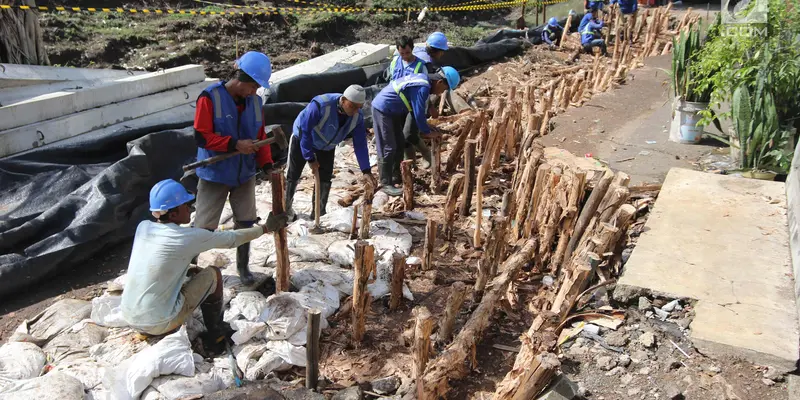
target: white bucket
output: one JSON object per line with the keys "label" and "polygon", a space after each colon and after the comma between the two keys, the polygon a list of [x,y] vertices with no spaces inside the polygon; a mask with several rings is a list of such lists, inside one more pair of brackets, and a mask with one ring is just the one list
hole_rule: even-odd
{"label": "white bucket", "polygon": [[708,108],[709,103],[700,103],[681,101],[676,111],[677,116],[680,122],[680,135],[679,142],[686,144],[696,144],[701,141],[703,132],[703,127],[698,127],[697,124],[702,118],[699,112]]}

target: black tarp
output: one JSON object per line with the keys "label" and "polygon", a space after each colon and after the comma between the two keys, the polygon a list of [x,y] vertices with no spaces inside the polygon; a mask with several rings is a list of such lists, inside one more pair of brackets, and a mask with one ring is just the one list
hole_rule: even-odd
{"label": "black tarp", "polygon": [[[174,124],[123,130],[99,137],[88,136],[53,144],[18,155],[0,159],[0,298],[8,295],[91,257],[106,246],[133,236],[137,223],[149,217],[147,208],[149,189],[158,181],[168,178],[179,179],[182,175],[181,166],[196,157],[196,147],[190,121],[175,121]],[[311,76],[299,76],[275,85],[263,110],[266,123],[280,126],[290,135],[293,120],[311,98],[322,93],[341,92],[353,83],[368,87],[369,101],[386,84],[380,68],[356,68],[337,65],[327,72]],[[461,71],[517,53],[527,44],[520,38],[501,38],[495,34],[472,48],[453,47],[445,55],[443,63]],[[365,107],[366,123],[371,127],[371,110],[368,103]],[[275,151],[275,159],[285,158],[285,154]]]}

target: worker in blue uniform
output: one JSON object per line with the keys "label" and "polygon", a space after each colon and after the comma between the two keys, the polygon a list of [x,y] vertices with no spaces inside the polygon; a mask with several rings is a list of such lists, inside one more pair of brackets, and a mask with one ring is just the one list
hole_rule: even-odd
{"label": "worker in blue uniform", "polygon": [[407,75],[414,74],[427,74],[428,72],[425,62],[414,54],[414,44],[413,39],[407,36],[403,36],[396,40],[396,52],[387,71],[387,75],[390,81],[395,80]]}
{"label": "worker in blue uniform", "polygon": [[596,1],[592,0],[584,0],[584,10],[585,8],[587,14],[593,10],[596,9],[600,11],[602,11],[605,3],[603,0]]}
{"label": "worker in blue uniform", "polygon": [[431,94],[440,94],[449,89],[454,90],[460,81],[460,75],[453,67],[443,67],[440,72],[426,75],[422,74],[416,74],[408,75],[392,82],[379,93],[372,102],[373,126],[375,133],[379,166],[380,183],[383,191],[390,196],[398,196],[402,193],[401,189],[393,186],[401,184],[399,171],[402,158],[402,151],[405,146],[405,139],[402,132],[403,125],[408,114],[412,114],[417,127],[424,136],[430,134],[431,130],[427,123],[426,111],[428,99]]}
{"label": "worker in blue uniform", "polygon": [[632,40],[632,31],[634,27],[633,24],[635,23],[638,12],[638,0],[611,0],[610,3],[613,4],[619,4],[620,11],[623,16],[624,29],[626,40]]}
{"label": "worker in blue uniform", "polygon": [[563,28],[559,25],[557,20],[555,17],[551,17],[548,22],[545,26],[542,31],[542,41],[552,47],[560,45],[561,39],[563,32]]}
{"label": "worker in blue uniform", "polygon": [[315,97],[295,119],[289,148],[285,195],[285,209],[290,220],[297,219],[292,207],[295,192],[304,167],[307,163],[313,171],[318,171],[320,178],[320,215],[324,215],[331,187],[336,145],[348,138],[352,138],[356,157],[362,174],[375,187],[377,183],[371,172],[363,113],[361,109],[366,100],[366,91],[360,85],[350,85],[343,94],[333,93],[323,94]]}
{"label": "worker in blue uniform", "polygon": [[604,25],[603,21],[599,19],[599,11],[596,7],[591,13],[584,16],[579,27],[579,31],[581,36],[581,43],[585,52],[592,54],[595,47],[600,47],[602,55],[607,55],[607,47],[604,39],[602,38],[601,31]]}

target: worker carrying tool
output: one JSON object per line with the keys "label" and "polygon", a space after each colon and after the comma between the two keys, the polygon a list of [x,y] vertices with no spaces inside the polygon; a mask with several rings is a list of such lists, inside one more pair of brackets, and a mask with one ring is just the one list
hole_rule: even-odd
{"label": "worker carrying tool", "polygon": [[546,43],[551,47],[560,45],[563,28],[559,25],[557,20],[555,17],[551,17],[546,25],[542,31],[542,41]]}
{"label": "worker carrying tool", "polygon": [[297,219],[292,207],[294,195],[303,169],[307,162],[315,175],[319,174],[320,188],[314,189],[319,191],[320,205],[320,216],[325,214],[326,205],[330,191],[334,165],[336,145],[348,138],[352,138],[356,157],[361,171],[375,188],[376,182],[371,171],[363,113],[361,109],[366,101],[366,90],[358,85],[350,85],[343,94],[333,93],[324,94],[314,97],[295,119],[289,146],[288,166],[286,178],[285,207],[290,220]]}
{"label": "worker carrying tool", "polygon": [[458,72],[452,67],[443,67],[440,72],[426,75],[420,74],[412,74],[391,82],[375,98],[372,103],[373,128],[375,132],[381,185],[384,192],[391,196],[398,196],[403,192],[400,188],[393,186],[402,184],[400,177],[400,164],[402,160],[401,150],[405,148],[405,139],[402,133],[403,125],[408,114],[412,114],[419,131],[424,135],[431,134],[431,129],[427,124],[425,111],[428,98],[431,94],[440,94],[448,89],[453,90],[458,86],[460,79]]}
{"label": "worker carrying tool", "polygon": [[[201,337],[204,350],[210,354],[220,354],[224,349],[224,341],[232,331],[223,321],[223,288],[221,271],[215,267],[199,268],[199,272],[190,270],[190,261],[199,254],[214,248],[230,248],[240,246],[253,240],[266,233],[276,230],[286,225],[286,214],[268,216],[266,224],[240,230],[213,232],[208,230],[180,226],[190,223],[194,197],[179,183],[170,178],[157,183],[150,191],[149,208],[156,221],[143,221],[137,226],[128,268],[127,282],[121,298],[121,308],[125,322],[141,333],[156,336],[173,332],[192,316],[194,309],[200,307],[207,330]],[[191,275],[189,281],[184,283],[186,276]]]}
{"label": "worker carrying tool", "polygon": [[[197,101],[194,125],[196,139],[198,147],[197,160],[201,161],[225,153],[237,151],[241,154],[198,168],[197,209],[193,226],[214,231],[218,226],[226,200],[230,201],[234,219],[234,229],[250,228],[258,220],[255,199],[256,173],[260,170],[269,175],[273,162],[269,144],[260,147],[253,142],[266,139],[265,125],[263,120],[261,99],[255,93],[260,86],[268,87],[271,74],[271,65],[267,54],[250,51],[236,61],[236,70],[232,79],[212,84],[201,93]],[[250,246],[248,241],[237,248],[237,269],[243,284],[248,285],[253,284],[253,277],[249,270],[249,252]]]}
{"label": "worker carrying tool", "polygon": [[601,30],[604,25],[603,21],[599,19],[599,8],[593,8],[591,12],[583,17],[579,26],[579,31],[581,35],[581,43],[585,52],[592,54],[595,47],[599,47],[603,56],[607,55],[607,47],[605,41],[602,37]]}

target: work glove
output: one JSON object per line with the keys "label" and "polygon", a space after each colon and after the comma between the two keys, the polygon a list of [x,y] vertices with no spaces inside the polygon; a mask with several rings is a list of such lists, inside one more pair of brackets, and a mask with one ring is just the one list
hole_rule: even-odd
{"label": "work glove", "polygon": [[274,232],[286,226],[288,221],[288,216],[285,212],[274,216],[271,212],[268,216],[266,223],[262,227],[264,233]]}

